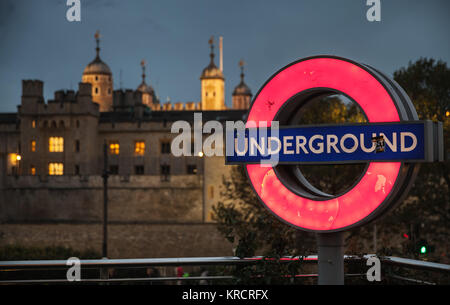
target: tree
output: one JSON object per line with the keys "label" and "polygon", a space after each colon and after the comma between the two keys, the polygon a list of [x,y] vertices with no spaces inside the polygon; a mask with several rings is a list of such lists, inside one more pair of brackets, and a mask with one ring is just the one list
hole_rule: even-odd
{"label": "tree", "polygon": [[447,255],[449,248],[449,232],[448,227],[450,223],[450,163],[448,158],[450,150],[450,120],[449,116],[450,104],[450,69],[445,62],[422,58],[406,67],[394,72],[394,78],[405,90],[412,100],[417,110],[420,120],[443,121],[445,150],[444,156],[446,160],[442,163],[422,164],[419,174],[407,200],[384,220],[385,223],[399,223],[403,225],[403,230],[409,232],[410,242],[406,241],[405,249],[408,256],[419,257],[423,254],[416,250],[418,243],[424,239],[431,245],[436,245],[436,252],[427,254],[430,259],[449,263],[449,259]]}

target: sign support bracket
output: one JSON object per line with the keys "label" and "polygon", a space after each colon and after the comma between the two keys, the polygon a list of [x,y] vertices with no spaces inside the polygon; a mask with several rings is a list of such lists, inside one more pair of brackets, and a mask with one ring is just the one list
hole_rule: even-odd
{"label": "sign support bracket", "polygon": [[344,232],[334,232],[332,233],[317,233],[318,259],[318,285],[344,285]]}

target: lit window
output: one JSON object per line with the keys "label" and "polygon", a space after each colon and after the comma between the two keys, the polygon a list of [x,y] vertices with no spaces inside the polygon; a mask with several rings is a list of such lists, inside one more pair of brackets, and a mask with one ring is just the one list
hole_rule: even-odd
{"label": "lit window", "polygon": [[135,141],[135,155],[140,155],[140,156],[144,155],[145,149],[145,142],[143,141]]}
{"label": "lit window", "polygon": [[62,137],[50,137],[49,140],[49,152],[63,152],[64,150],[64,138]]}
{"label": "lit window", "polygon": [[36,120],[32,120],[32,128],[35,128],[36,126]]}
{"label": "lit window", "polygon": [[34,176],[35,174],[36,176],[36,168],[33,166],[31,166],[30,169],[30,174]]}
{"label": "lit window", "polygon": [[30,144],[30,150],[31,152],[35,152],[36,150],[36,141],[34,140],[32,140]]}
{"label": "lit window", "polygon": [[120,146],[118,141],[111,141],[109,144],[109,150],[110,154],[117,155],[119,154],[120,150]]}
{"label": "lit window", "polygon": [[49,163],[49,175],[63,175],[64,171],[64,167],[63,163]]}

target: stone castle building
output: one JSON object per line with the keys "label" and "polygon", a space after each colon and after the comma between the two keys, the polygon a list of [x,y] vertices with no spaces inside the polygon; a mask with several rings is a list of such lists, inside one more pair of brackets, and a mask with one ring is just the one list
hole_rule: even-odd
{"label": "stone castle building", "polygon": [[224,165],[224,157],[208,157],[200,155],[176,157],[171,154],[170,141],[177,135],[170,132],[172,123],[179,120],[193,121],[194,112],[201,112],[204,120],[244,120],[253,94],[244,81],[243,66],[241,61],[241,82],[233,89],[231,109],[227,109],[225,102],[225,79],[222,71],[215,65],[213,43],[211,39],[210,62],[200,76],[201,98],[199,102],[161,104],[153,88],[146,83],[145,62],[142,61],[142,81],[135,90],[114,90],[112,70],[100,58],[99,36],[96,32],[96,57],[84,70],[78,90],[62,90],[54,92],[54,99],[45,101],[43,95],[43,82],[38,80],[22,80],[22,97],[17,113],[0,113],[0,246],[11,244],[27,246],[65,246],[80,250],[92,249],[100,253],[102,240],[104,147],[107,151],[108,181],[109,257],[165,257],[231,255],[231,246],[219,235],[211,218],[212,206],[219,200],[222,178],[230,169]]}

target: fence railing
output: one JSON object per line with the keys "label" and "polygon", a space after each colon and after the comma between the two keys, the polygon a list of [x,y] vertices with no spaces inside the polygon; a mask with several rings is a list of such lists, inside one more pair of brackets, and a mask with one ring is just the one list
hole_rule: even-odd
{"label": "fence railing", "polygon": [[[173,258],[125,259],[94,259],[80,260],[80,266],[82,270],[92,270],[97,272],[90,276],[81,278],[79,282],[69,282],[65,276],[71,265],[67,265],[67,260],[46,260],[0,261],[0,284],[54,283],[93,283],[110,282],[114,283],[133,282],[162,282],[166,283],[186,281],[192,283],[205,282],[210,284],[219,281],[232,281],[235,277],[231,275],[216,275],[183,277],[175,276],[156,276],[152,275],[132,277],[115,277],[110,275],[116,270],[123,269],[131,270],[163,267],[202,266],[245,266],[255,264],[264,260],[274,260],[260,256],[246,258],[232,257],[195,257]],[[395,267],[442,273],[447,279],[450,275],[450,265],[403,258],[387,256],[378,257],[384,268]],[[278,260],[279,263],[291,263],[296,260],[304,264],[317,264],[317,255],[298,257],[283,257]],[[441,284],[432,281],[415,279],[395,274],[391,270],[383,275],[401,281],[419,284]],[[371,255],[359,256],[345,255],[344,259],[346,263],[358,262],[363,264]],[[299,278],[314,278],[318,276],[315,272],[295,275]],[[365,273],[345,273],[346,278],[365,276]]]}

